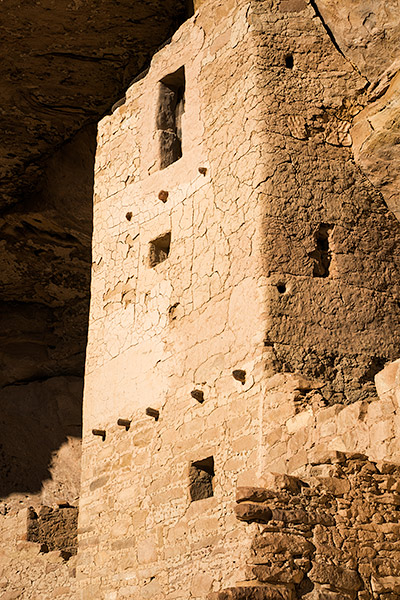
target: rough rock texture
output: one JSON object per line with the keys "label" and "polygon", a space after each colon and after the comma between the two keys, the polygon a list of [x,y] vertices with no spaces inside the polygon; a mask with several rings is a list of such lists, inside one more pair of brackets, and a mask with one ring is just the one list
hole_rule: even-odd
{"label": "rough rock texture", "polygon": [[356,70],[365,77],[365,90],[359,101],[364,110],[354,110],[355,117],[351,133],[356,161],[370,180],[383,195],[390,209],[400,218],[399,170],[400,162],[398,147],[400,132],[400,52],[399,48],[400,30],[399,18],[400,4],[398,0],[355,0],[344,2],[340,0],[312,0],[312,4],[328,29],[337,47],[349,60]]}
{"label": "rough rock texture", "polygon": [[[236,514],[240,521],[259,524],[252,543],[247,570],[247,579],[234,593],[223,591],[211,597],[220,600],[231,598],[279,598],[313,600],[396,599],[400,597],[400,573],[398,565],[398,539],[400,528],[399,466],[387,462],[373,463],[361,454],[351,455],[332,455],[331,460],[309,467],[307,476],[301,479],[273,474],[269,476],[271,488],[238,488]],[[251,589],[259,591],[255,596]]]}

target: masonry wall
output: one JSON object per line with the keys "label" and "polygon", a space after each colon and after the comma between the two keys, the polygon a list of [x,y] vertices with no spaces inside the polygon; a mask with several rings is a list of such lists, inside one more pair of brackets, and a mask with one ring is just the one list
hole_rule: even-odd
{"label": "masonry wall", "polygon": [[309,2],[289,0],[278,3],[256,3],[250,20],[258,52],[254,67],[256,80],[263,90],[258,113],[264,128],[264,181],[260,187],[260,200],[263,205],[263,239],[264,271],[268,279],[268,322],[265,341],[270,350],[271,371],[298,373],[324,381],[323,396],[328,404],[349,404],[356,401],[375,399],[374,376],[387,362],[398,358],[399,336],[399,240],[399,225],[393,213],[389,211],[381,195],[362,174],[354,163],[349,132],[352,121],[365,102],[364,91],[368,82],[336,48]]}
{"label": "masonry wall", "polygon": [[260,600],[294,600],[301,597],[306,600],[389,599],[394,600],[399,597],[398,545],[399,521],[398,466],[388,462],[370,462],[361,454],[347,454],[331,452],[313,460],[304,479],[281,475],[269,475],[267,488],[238,488],[236,514],[240,520],[253,524],[254,539],[248,556],[246,581],[238,586],[215,595],[218,600],[249,598]]}
{"label": "masonry wall", "polygon": [[[80,599],[103,598],[202,599],[245,578],[246,558],[253,534],[235,520],[232,503],[237,485],[253,485],[271,465],[289,473],[304,468],[324,428],[307,429],[311,404],[316,424],[319,412],[335,406],[376,401],[373,378],[387,360],[395,358],[398,345],[398,226],[378,195],[356,169],[350,156],[348,130],[365,82],[339,54],[310,6],[300,0],[273,2],[208,2],[175,35],[153,59],[150,70],[127,91],[125,103],[100,123],[96,164],[91,314],[85,383],[83,458],[77,575]],[[185,67],[185,104],[171,117],[182,96],[170,94]],[[182,124],[182,156],[167,166]],[[213,457],[213,482],[197,467]],[[200,487],[207,480],[203,499],[194,499],[193,483]],[[293,384],[293,373],[304,373],[303,379]]]}
{"label": "masonry wall", "polygon": [[[262,177],[261,141],[249,142],[250,132],[259,129],[256,97],[260,95],[249,67],[254,50],[246,22],[247,3],[221,3],[206,8],[181,28],[170,43],[154,57],[150,72],[127,91],[126,103],[100,124],[97,156],[91,317],[85,386],[83,484],[80,508],[79,578],[82,598],[203,598],[211,590],[236,579],[239,562],[228,558],[246,551],[251,539],[238,530],[231,508],[237,478],[256,466],[259,429],[259,407],[263,366],[263,279],[260,243],[261,210],[256,189]],[[160,81],[185,65],[185,110],[182,120],[182,158],[161,170],[159,115]],[[191,463],[214,457],[213,497],[190,501]],[[165,261],[151,267],[151,242],[171,231],[170,253]],[[232,371],[246,371],[244,384],[233,377]],[[120,418],[132,421],[129,430],[116,424]],[[159,410],[159,419],[146,415],[146,408]],[[205,394],[202,403],[191,395],[192,390]],[[106,432],[105,440],[92,434],[93,428]]]}
{"label": "masonry wall", "polygon": [[40,542],[31,531],[33,510],[28,509],[5,511],[3,504],[0,519],[0,532],[2,543],[0,554],[0,597],[4,600],[15,600],[19,599],[32,600],[75,600],[76,596],[75,580],[76,568],[76,534],[76,508],[58,509],[53,510],[49,507],[42,507],[42,516],[35,519],[35,523],[43,524],[43,512],[54,515],[50,528],[42,528]]}

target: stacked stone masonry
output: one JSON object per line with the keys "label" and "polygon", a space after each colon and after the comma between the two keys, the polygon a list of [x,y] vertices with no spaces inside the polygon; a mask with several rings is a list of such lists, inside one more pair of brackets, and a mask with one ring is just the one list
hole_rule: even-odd
{"label": "stacked stone masonry", "polygon": [[[399,393],[400,301],[400,225],[371,181],[355,163],[350,129],[366,106],[367,76],[341,53],[311,0],[207,0],[196,3],[196,12],[153,58],[149,69],[128,88],[126,95],[99,124],[96,154],[91,302],[84,393],[82,464],[77,556],[72,535],[53,545],[45,540],[65,508],[34,508],[35,512],[4,514],[4,531],[13,551],[2,557],[4,600],[58,597],[64,600],[206,600],[393,600],[400,596],[400,581],[397,566],[400,444]],[[24,523],[25,533],[15,536],[17,523]],[[22,563],[11,577],[18,552]],[[39,584],[30,587],[33,571]]]}
{"label": "stacked stone masonry", "polygon": [[254,536],[247,564],[247,578],[238,587],[209,596],[219,600],[253,598],[268,600],[293,600],[300,598],[307,600],[344,600],[395,599],[400,597],[399,544],[400,521],[399,466],[384,462],[374,463],[361,454],[346,455],[338,451],[315,460],[308,470],[308,476],[302,479],[286,475],[269,474],[269,488],[238,488],[236,514],[239,520],[253,524]]}
{"label": "stacked stone masonry", "polygon": [[[77,509],[72,507],[56,509],[42,507],[40,516],[31,509],[14,510],[2,515],[0,525],[0,532],[2,543],[0,555],[0,599],[5,600],[16,600],[22,598],[28,600],[68,600],[76,598],[76,525]],[[32,521],[39,522],[41,526],[40,536],[32,525]]]}

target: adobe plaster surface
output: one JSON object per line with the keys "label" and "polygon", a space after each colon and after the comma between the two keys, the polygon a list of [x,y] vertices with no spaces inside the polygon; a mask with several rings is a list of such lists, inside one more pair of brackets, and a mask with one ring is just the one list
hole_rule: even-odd
{"label": "adobe plaster surface", "polygon": [[[398,353],[398,254],[399,224],[378,193],[353,162],[349,130],[366,81],[336,49],[312,7],[303,2],[206,2],[153,59],[149,73],[128,90],[125,103],[99,125],[95,183],[92,296],[85,384],[83,457],[77,578],[81,598],[201,598],[244,580],[245,556],[250,547],[252,532],[237,524],[231,507],[237,485],[251,485],[272,468],[285,472],[300,472],[320,444],[353,445],[338,429],[337,414],[351,415],[354,434],[361,430],[358,407],[378,406],[373,376]],[[161,170],[164,134],[157,130],[161,81],[185,66],[185,108],[182,120],[182,157]],[[214,460],[213,496],[191,502],[189,465],[212,456]],[[394,433],[371,431],[371,439],[357,442],[383,456],[386,451],[375,448],[375,437],[391,441]],[[163,261],[154,265],[154,243],[163,238]],[[245,371],[244,384],[233,377],[232,371]],[[116,423],[120,419],[131,421],[128,430]],[[190,394],[203,391],[202,404]],[[170,231],[170,249],[164,245]]]}

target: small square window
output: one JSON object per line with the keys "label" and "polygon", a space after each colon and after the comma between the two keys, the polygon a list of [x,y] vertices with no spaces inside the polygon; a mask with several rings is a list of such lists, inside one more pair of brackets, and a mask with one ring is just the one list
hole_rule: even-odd
{"label": "small square window", "polygon": [[212,456],[205,459],[193,462],[190,467],[189,474],[189,485],[190,497],[192,502],[214,496],[213,490],[214,466],[214,460]]}
{"label": "small square window", "polygon": [[150,242],[149,263],[150,267],[154,267],[167,259],[170,251],[171,237],[171,232],[169,232],[161,236]]}

